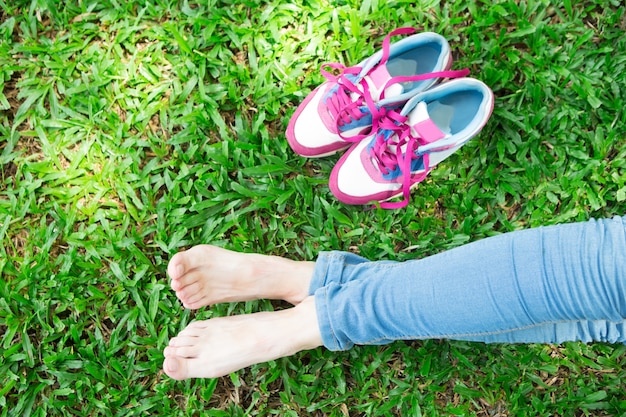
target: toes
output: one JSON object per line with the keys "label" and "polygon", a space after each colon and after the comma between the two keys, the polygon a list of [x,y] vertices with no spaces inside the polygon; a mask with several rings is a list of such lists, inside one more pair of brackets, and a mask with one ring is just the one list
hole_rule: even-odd
{"label": "toes", "polygon": [[[179,333],[177,337],[171,339],[174,340],[182,336],[189,338],[195,338],[207,335],[206,334],[205,330],[209,325],[209,320],[197,320],[199,321],[194,321],[190,323]],[[210,319],[217,323],[217,318],[215,319]]]}
{"label": "toes", "polygon": [[168,345],[163,352],[164,359],[163,364],[163,371],[170,377],[176,380],[180,380],[202,376],[205,377],[212,377],[212,370],[205,363],[203,356],[212,351],[210,344],[207,343],[206,334],[206,329],[208,320],[192,322],[175,337],[170,340]]}
{"label": "toes", "polygon": [[185,251],[177,253],[173,256],[168,264],[167,273],[170,278],[170,286],[177,294],[179,299],[186,303],[193,303],[202,296],[195,293],[200,293],[203,289],[202,285],[205,280],[205,276],[212,265],[211,259],[216,256],[215,252],[222,249],[208,245],[199,245]]}
{"label": "toes", "polygon": [[181,278],[184,274],[186,269],[185,267],[186,263],[186,255],[185,257],[186,252],[179,252],[173,256],[168,264],[167,271],[168,274],[172,280],[177,280]]}
{"label": "toes", "polygon": [[172,282],[172,287],[176,294],[179,299],[184,302],[192,303],[198,299],[202,298],[202,284],[198,281],[194,281],[185,286],[181,280],[177,280],[177,284],[181,284],[181,288],[175,288]]}
{"label": "toes", "polygon": [[196,310],[206,306],[210,304],[210,303],[200,300],[198,301],[190,302],[186,301],[182,301],[182,304],[185,309],[194,310]]}
{"label": "toes", "polygon": [[[179,333],[179,335],[171,339],[168,346],[172,348],[183,347],[193,346],[197,341],[197,337],[189,332],[185,333],[185,329]],[[174,352],[174,350],[171,351]]]}
{"label": "toes", "polygon": [[201,353],[202,349],[202,345],[192,345],[174,346],[170,345],[164,349],[164,357],[169,358],[173,357],[189,359],[193,359],[198,357]]}
{"label": "toes", "polygon": [[167,375],[176,380],[182,380],[190,378],[214,378],[225,375],[229,372],[224,370],[215,368],[206,363],[203,359],[194,357],[190,358],[189,358],[176,355],[165,357],[163,364],[163,370]]}
{"label": "toes", "polygon": [[169,276],[174,280],[180,279],[183,276],[194,269],[207,265],[214,257],[219,256],[219,253],[226,250],[210,245],[197,245],[187,250],[174,255],[169,262],[167,271]]}
{"label": "toes", "polygon": [[194,296],[193,298],[186,298],[182,296],[177,292],[176,295],[181,302],[184,308],[194,310],[196,310],[203,307],[208,306],[213,303],[208,300],[206,295],[199,294]]}
{"label": "toes", "polygon": [[163,354],[164,358],[163,367],[164,372],[173,379],[180,380],[193,377],[193,368],[190,364],[197,362],[198,358],[202,352],[202,345],[197,337],[189,337],[182,334],[176,337],[171,339],[168,346],[164,349]]}
{"label": "toes", "polygon": [[166,357],[163,363],[163,369],[166,374],[170,377],[176,380],[181,380],[185,379],[189,377],[188,368],[188,362],[186,359],[173,356],[170,357]]}
{"label": "toes", "polygon": [[235,253],[212,245],[197,245],[185,251],[179,252],[172,257],[167,268],[167,273],[170,278],[170,286],[185,308],[196,309],[217,303],[231,301],[243,301],[258,297],[258,291],[253,284],[254,270],[246,259],[241,258],[242,254]]}

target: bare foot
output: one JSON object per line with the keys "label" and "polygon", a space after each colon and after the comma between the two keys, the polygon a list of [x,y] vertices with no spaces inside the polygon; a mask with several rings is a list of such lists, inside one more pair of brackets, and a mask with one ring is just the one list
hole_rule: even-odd
{"label": "bare foot", "polygon": [[248,366],[295,354],[300,351],[317,347],[322,345],[315,305],[314,297],[310,296],[295,307],[285,310],[216,318],[208,320],[192,322],[176,337],[172,338],[164,351],[165,358],[163,368],[166,374],[174,379],[180,380],[190,378],[214,378],[226,375]]}
{"label": "bare foot", "polygon": [[209,245],[200,245],[183,252],[178,253],[169,261],[168,274],[171,279],[171,287],[186,308],[195,309],[216,303],[242,301],[258,299],[281,299],[296,305],[307,296],[315,262],[299,262],[275,256],[239,253]]}

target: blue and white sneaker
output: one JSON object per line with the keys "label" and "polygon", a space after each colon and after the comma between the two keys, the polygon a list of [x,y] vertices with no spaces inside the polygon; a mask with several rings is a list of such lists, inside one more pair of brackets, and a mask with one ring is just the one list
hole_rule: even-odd
{"label": "blue and white sneaker", "polygon": [[[468,74],[469,70],[451,71],[452,59],[449,44],[442,36],[429,32],[414,34],[395,43],[390,43],[390,37],[397,35],[407,35],[415,32],[414,28],[400,28],[389,33],[383,42],[382,49],[356,66],[346,68],[340,64],[325,64],[322,68],[322,73],[328,80],[309,94],[296,110],[289,122],[286,134],[289,143],[293,150],[300,155],[310,157],[318,157],[330,155],[366,137],[377,129],[380,107],[400,108],[410,99],[418,93],[426,90],[444,78],[462,77]],[[326,68],[342,70],[340,75],[336,76],[329,73]]]}
{"label": "blue and white sneaker", "polygon": [[[399,208],[408,205],[410,190],[425,178],[432,168],[455,152],[464,144],[479,133],[487,122],[493,110],[494,98],[492,91],[482,82],[472,78],[459,78],[441,84],[417,95],[405,104],[400,113],[392,109],[386,110],[378,124],[378,130],[365,139],[353,145],[340,159],[331,172],[329,186],[333,194],[341,201],[348,204],[365,204],[380,201],[383,208]],[[386,201],[402,195],[404,200],[397,202]]]}

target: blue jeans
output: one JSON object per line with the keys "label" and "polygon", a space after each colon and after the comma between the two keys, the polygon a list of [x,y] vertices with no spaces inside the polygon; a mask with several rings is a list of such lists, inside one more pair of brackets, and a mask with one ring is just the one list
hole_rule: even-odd
{"label": "blue jeans", "polygon": [[322,252],[318,257],[310,291],[314,296],[324,345],[330,350],[345,350],[356,344],[383,344],[398,340],[437,338],[487,342],[536,343],[558,343],[566,341],[585,341],[626,342],[626,218],[616,218],[545,227],[513,232],[488,238],[422,259],[404,262],[382,261],[372,262],[347,252]]}

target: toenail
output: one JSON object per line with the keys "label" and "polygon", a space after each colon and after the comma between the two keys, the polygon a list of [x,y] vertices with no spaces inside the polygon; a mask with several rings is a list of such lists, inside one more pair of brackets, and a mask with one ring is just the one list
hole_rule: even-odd
{"label": "toenail", "polygon": [[174,359],[171,359],[167,361],[167,367],[170,372],[176,372],[178,369],[178,361]]}
{"label": "toenail", "polygon": [[182,276],[184,272],[184,268],[183,265],[179,264],[178,264],[175,269],[177,276],[178,277]]}

